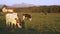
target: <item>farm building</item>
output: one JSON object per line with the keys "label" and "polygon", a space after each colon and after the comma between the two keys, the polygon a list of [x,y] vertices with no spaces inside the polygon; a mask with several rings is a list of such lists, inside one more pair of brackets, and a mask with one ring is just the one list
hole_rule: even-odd
{"label": "farm building", "polygon": [[6,6],[3,6],[2,11],[3,12],[14,12],[14,8]]}

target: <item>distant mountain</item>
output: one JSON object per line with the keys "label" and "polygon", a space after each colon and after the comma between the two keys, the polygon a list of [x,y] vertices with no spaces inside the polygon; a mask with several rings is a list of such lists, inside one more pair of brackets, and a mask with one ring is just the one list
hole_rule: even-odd
{"label": "distant mountain", "polygon": [[[9,5],[5,5],[8,6],[10,8],[23,8],[30,7],[37,6],[35,7],[44,6],[60,6],[60,5],[36,5],[32,4],[23,3],[19,4],[14,4],[10,6]],[[3,5],[0,4],[0,8],[2,8]]]}
{"label": "distant mountain", "polygon": [[22,3],[20,4],[13,4],[12,7],[20,8],[18,7],[22,8],[27,7],[31,7],[36,6],[32,4]]}
{"label": "distant mountain", "polygon": [[[22,8],[31,7],[36,6],[32,4],[22,3],[20,4],[14,4],[10,6],[9,5],[5,5],[7,6],[11,8],[11,7],[14,8]],[[3,5],[0,5],[0,7],[1,9]]]}

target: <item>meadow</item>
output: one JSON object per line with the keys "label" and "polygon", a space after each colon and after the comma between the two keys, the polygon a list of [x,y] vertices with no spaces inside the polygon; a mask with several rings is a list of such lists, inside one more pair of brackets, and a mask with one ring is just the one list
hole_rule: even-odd
{"label": "meadow", "polygon": [[[60,30],[60,13],[49,13],[46,15],[45,15],[42,13],[29,13],[27,14],[31,14],[32,18],[32,21],[30,21],[26,19],[23,21],[22,20],[22,14],[25,12],[18,12],[19,18],[20,18],[23,25],[22,24],[23,28],[21,29],[17,28],[17,27],[12,29],[14,29],[13,33],[12,31],[11,33],[11,28],[6,28],[5,21],[5,17],[6,13],[0,12],[0,34],[59,34]],[[26,11],[25,13],[27,13]]]}

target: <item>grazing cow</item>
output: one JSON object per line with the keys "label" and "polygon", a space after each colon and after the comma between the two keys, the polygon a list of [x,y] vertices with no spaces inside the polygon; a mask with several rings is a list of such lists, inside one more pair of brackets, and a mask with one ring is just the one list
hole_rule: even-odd
{"label": "grazing cow", "polygon": [[9,28],[10,24],[13,28],[13,24],[16,28],[16,24],[20,29],[21,27],[21,25],[19,24],[21,24],[17,15],[17,13],[10,13],[6,14],[6,24]]}
{"label": "grazing cow", "polygon": [[29,19],[31,22],[32,19],[30,14],[23,14],[23,21],[25,19]]}

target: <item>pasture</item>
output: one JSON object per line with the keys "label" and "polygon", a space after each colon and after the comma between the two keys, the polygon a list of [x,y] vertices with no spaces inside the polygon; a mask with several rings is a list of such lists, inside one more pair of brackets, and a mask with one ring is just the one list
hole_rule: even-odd
{"label": "pasture", "polygon": [[[23,27],[24,28],[20,29],[16,27],[17,28],[12,28],[13,29],[14,29],[13,33],[11,30],[11,28],[10,28],[6,28],[5,21],[5,14],[7,13],[0,12],[0,34],[59,34],[60,30],[60,13],[49,13],[46,15],[39,13],[29,13],[27,14],[31,14],[32,18],[32,19],[31,23],[30,21],[26,19],[27,20],[22,21],[22,15],[24,12],[20,12],[18,13],[19,17],[20,18],[23,25]],[[27,12],[25,12],[25,13],[26,13]]]}

